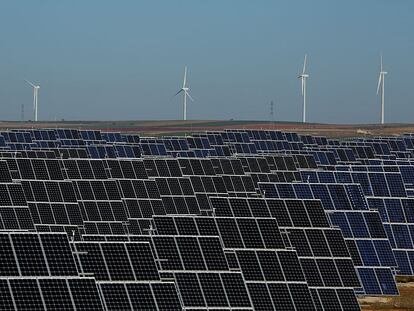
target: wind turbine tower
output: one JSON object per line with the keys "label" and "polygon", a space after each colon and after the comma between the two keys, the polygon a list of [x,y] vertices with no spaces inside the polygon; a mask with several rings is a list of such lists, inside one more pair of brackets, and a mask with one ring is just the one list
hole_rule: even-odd
{"label": "wind turbine tower", "polygon": [[380,70],[378,83],[377,88],[377,95],[379,94],[380,88],[381,86],[381,116],[380,123],[383,124],[384,124],[384,110],[385,108],[384,103],[385,83],[385,76],[387,73],[387,72],[383,70],[383,62],[382,55],[381,53],[380,62]]}
{"label": "wind turbine tower", "polygon": [[183,103],[183,119],[184,121],[187,120],[187,97],[192,101],[194,101],[192,97],[191,97],[189,93],[189,89],[187,85],[186,86],[187,71],[187,67],[185,67],[184,75],[183,84],[182,88],[174,95],[174,97],[181,93],[183,93],[183,98],[184,96]]}
{"label": "wind turbine tower", "polygon": [[31,82],[27,80],[25,81],[33,87],[33,105],[34,121],[37,122],[38,120],[38,95],[40,87],[39,85],[36,85]]}
{"label": "wind turbine tower", "polygon": [[309,76],[309,75],[305,73],[307,60],[307,55],[305,54],[303,66],[302,74],[297,77],[301,79],[301,92],[303,99],[303,115],[302,122],[305,123],[306,123],[306,80]]}

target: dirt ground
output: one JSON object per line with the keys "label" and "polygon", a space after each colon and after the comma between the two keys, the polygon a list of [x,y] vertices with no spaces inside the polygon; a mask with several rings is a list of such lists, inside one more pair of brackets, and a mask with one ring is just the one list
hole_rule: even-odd
{"label": "dirt ground", "polygon": [[368,297],[360,298],[359,301],[363,311],[367,311],[380,310],[399,311],[414,310],[414,281],[408,282],[403,282],[399,281],[398,287],[400,292],[400,296],[390,297]]}
{"label": "dirt ground", "polygon": [[0,121],[0,129],[17,128],[58,128],[97,129],[109,131],[116,131],[138,133],[144,136],[177,135],[193,132],[221,130],[226,129],[274,129],[318,135],[338,138],[362,136],[389,136],[398,135],[405,133],[414,132],[414,124],[388,124],[384,125],[362,124],[353,125],[333,124],[319,124],[309,123],[305,124],[292,122],[281,122],[271,123],[263,121],[241,121],[231,120],[227,121],[219,120],[193,120],[187,121],[164,120],[160,121],[74,121],[52,122],[18,122]]}

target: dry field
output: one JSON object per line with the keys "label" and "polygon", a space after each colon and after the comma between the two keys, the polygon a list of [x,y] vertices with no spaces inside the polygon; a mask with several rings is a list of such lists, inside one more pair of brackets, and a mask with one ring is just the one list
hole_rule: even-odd
{"label": "dry field", "polygon": [[310,123],[306,124],[291,122],[281,122],[271,123],[263,121],[245,121],[199,120],[183,121],[165,120],[160,121],[76,121],[54,122],[0,122],[0,128],[55,128],[59,127],[85,129],[98,129],[110,131],[116,131],[136,133],[147,136],[173,135],[177,135],[208,130],[212,131],[226,129],[274,129],[318,135],[340,138],[362,136],[391,136],[409,132],[414,132],[414,124],[398,124],[376,125],[369,124],[347,125],[325,124],[318,124]]}
{"label": "dry field", "polygon": [[399,292],[400,290],[400,295],[391,297],[365,297],[359,299],[360,305],[362,306],[362,310],[367,311],[379,310],[398,311],[414,310],[414,277],[407,278],[401,277],[397,277]]}

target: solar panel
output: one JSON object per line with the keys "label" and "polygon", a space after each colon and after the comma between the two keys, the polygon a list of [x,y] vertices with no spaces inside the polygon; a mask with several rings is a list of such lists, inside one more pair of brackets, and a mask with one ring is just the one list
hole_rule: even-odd
{"label": "solar panel", "polygon": [[411,232],[412,232],[411,226],[413,219],[412,211],[410,207],[412,204],[412,199],[406,198],[376,198],[372,197],[367,199],[370,207],[378,209],[387,235],[390,241],[399,269],[398,273],[402,275],[412,275],[412,256],[413,244]]}
{"label": "solar panel", "polygon": [[[377,273],[381,271],[387,271],[382,273],[388,273],[389,277],[387,279],[389,282],[388,287],[394,290],[393,294],[397,294],[395,283],[392,279],[392,269],[379,269],[384,266],[395,267],[396,263],[379,216],[378,212],[365,210],[367,209],[366,203],[362,204],[362,199],[358,199],[357,192],[353,187],[342,185],[334,186],[330,185],[316,184],[319,187],[312,187],[313,184],[304,184],[299,188],[295,183],[296,189],[300,192],[290,192],[289,196],[294,197],[300,197],[302,193],[312,193],[315,198],[317,193],[324,194],[320,198],[325,210],[330,210],[336,207],[336,211],[331,211],[327,214],[331,223],[339,227],[347,241],[351,240],[355,241],[353,251],[350,252],[355,265],[371,267],[372,273],[365,274],[365,278],[372,277],[372,280],[362,283],[364,290],[368,290],[370,294],[373,294],[373,287],[366,289],[365,286],[372,282],[377,283],[378,294],[384,294],[378,283]],[[264,184],[265,196],[278,197],[285,192],[281,192],[278,184]],[[302,190],[307,187],[311,192]],[[356,268],[359,275],[361,270]],[[306,226],[306,223],[302,223],[301,226]],[[285,215],[282,220],[286,218]]]}
{"label": "solar panel", "polygon": [[46,308],[47,309],[74,310],[73,302],[70,294],[69,289],[64,279],[39,279],[39,285]]}
{"label": "solar panel", "polygon": [[10,279],[9,282],[13,297],[13,300],[18,310],[44,310],[44,306],[39,288],[36,279]]}
{"label": "solar panel", "polygon": [[30,309],[52,309],[56,306],[69,310],[95,309],[216,310],[241,309],[246,310],[297,309],[353,310],[359,308],[354,294],[398,295],[393,274],[413,275],[413,218],[410,196],[414,196],[412,173],[413,142],[411,136],[355,139],[339,141],[322,137],[266,130],[230,130],[195,134],[190,136],[153,138],[121,133],[67,129],[25,130],[2,131],[0,138],[0,222],[2,251],[0,257],[8,265],[0,265],[0,275],[9,279],[0,283],[0,289],[5,310],[15,306],[15,296],[22,308],[30,308],[22,302],[27,296],[10,285],[23,277],[33,294]]}
{"label": "solar panel", "polygon": [[69,279],[67,280],[75,306],[77,310],[104,310],[101,300],[99,296],[98,289],[96,284],[95,279],[85,278]]}

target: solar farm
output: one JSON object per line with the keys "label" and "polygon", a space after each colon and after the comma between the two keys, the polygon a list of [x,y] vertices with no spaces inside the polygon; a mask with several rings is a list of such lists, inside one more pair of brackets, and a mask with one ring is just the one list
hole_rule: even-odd
{"label": "solar farm", "polygon": [[336,139],[276,130],[236,129],[198,131],[188,135],[151,137],[123,132],[55,128],[0,130],[0,310],[217,310],[344,310],[360,310],[363,297],[398,297],[397,277],[414,277],[414,133],[396,136]]}

